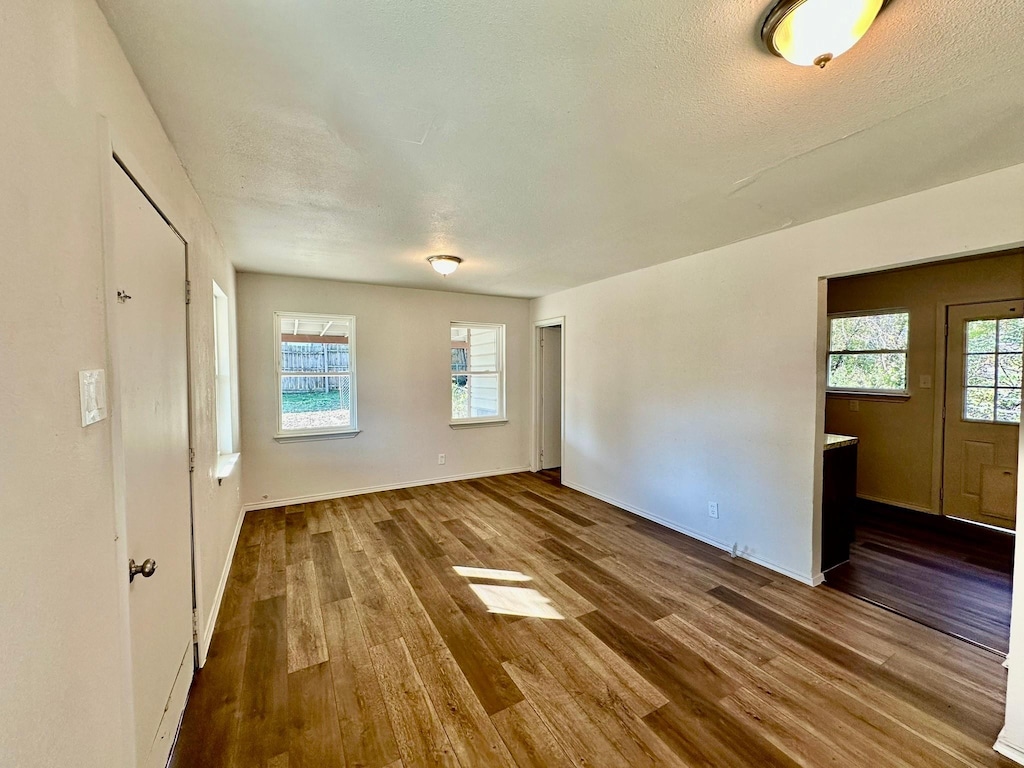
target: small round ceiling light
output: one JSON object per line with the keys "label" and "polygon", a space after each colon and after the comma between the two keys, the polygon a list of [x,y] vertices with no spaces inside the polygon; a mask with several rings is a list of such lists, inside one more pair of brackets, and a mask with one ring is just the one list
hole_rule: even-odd
{"label": "small round ceiling light", "polygon": [[462,259],[456,256],[448,255],[435,255],[428,257],[427,260],[431,265],[435,271],[444,276],[454,273],[458,267],[462,263]]}
{"label": "small round ceiling light", "polygon": [[825,67],[830,61],[848,51],[863,37],[888,0],[779,0],[768,16],[762,29],[762,38],[769,51],[796,65]]}

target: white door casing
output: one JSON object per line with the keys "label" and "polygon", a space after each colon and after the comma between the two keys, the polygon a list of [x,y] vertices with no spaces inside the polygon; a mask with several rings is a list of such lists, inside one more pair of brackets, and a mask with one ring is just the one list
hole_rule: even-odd
{"label": "white door casing", "polygon": [[541,389],[541,469],[561,467],[562,383],[561,358],[562,333],[560,325],[540,328],[541,354],[540,352]]}
{"label": "white door casing", "polygon": [[115,352],[113,356],[122,460],[127,555],[139,565],[152,558],[157,566],[151,577],[136,576],[129,587],[128,603],[136,766],[148,768],[165,765],[193,671],[191,525],[189,465],[189,407],[186,308],[185,302],[186,246],[123,169],[111,157],[110,179],[111,227],[111,293],[118,293],[111,317]]}

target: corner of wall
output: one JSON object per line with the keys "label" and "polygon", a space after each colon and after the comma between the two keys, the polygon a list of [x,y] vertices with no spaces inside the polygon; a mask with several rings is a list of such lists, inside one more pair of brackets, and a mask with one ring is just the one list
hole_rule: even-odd
{"label": "corner of wall", "polygon": [[198,628],[199,633],[198,664],[200,668],[205,666],[225,591],[245,514],[245,507],[240,507],[236,523],[214,599],[206,616],[201,618],[201,624]]}
{"label": "corner of wall", "polygon": [[998,753],[1011,760],[1024,765],[1024,746],[1020,746],[1012,743],[1006,739],[1005,728],[1000,734],[992,748]]}

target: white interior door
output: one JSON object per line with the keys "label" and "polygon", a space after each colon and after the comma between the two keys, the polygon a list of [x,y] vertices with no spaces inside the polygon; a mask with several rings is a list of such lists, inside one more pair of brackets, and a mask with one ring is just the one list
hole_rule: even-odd
{"label": "white interior door", "polygon": [[139,565],[153,559],[157,568],[150,576],[136,575],[129,587],[129,603],[137,767],[165,766],[193,672],[191,529],[188,419],[189,415],[185,294],[186,246],[113,158],[111,174],[114,291],[122,292],[113,311],[117,397],[124,468],[127,554]]}
{"label": "white interior door", "polygon": [[945,514],[1012,529],[1015,525],[1018,436],[1021,412],[1022,361],[1024,350],[1024,300],[949,307],[948,318],[943,474],[943,510]]}
{"label": "white interior door", "polygon": [[560,326],[540,328],[541,356],[541,469],[549,469],[561,466],[562,381],[561,358],[562,330]]}

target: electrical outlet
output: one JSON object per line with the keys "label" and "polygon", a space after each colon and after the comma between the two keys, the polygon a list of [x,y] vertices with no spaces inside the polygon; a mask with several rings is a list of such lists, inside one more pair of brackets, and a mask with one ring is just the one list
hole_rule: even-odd
{"label": "electrical outlet", "polygon": [[849,410],[855,412],[859,412],[859,405],[860,405],[858,400],[849,400]]}
{"label": "electrical outlet", "polygon": [[716,502],[709,502],[708,507],[708,512],[710,518],[719,519],[719,504]]}
{"label": "electrical outlet", "polygon": [[438,465],[445,465],[446,463],[446,455],[443,453],[439,454],[438,455]]}

